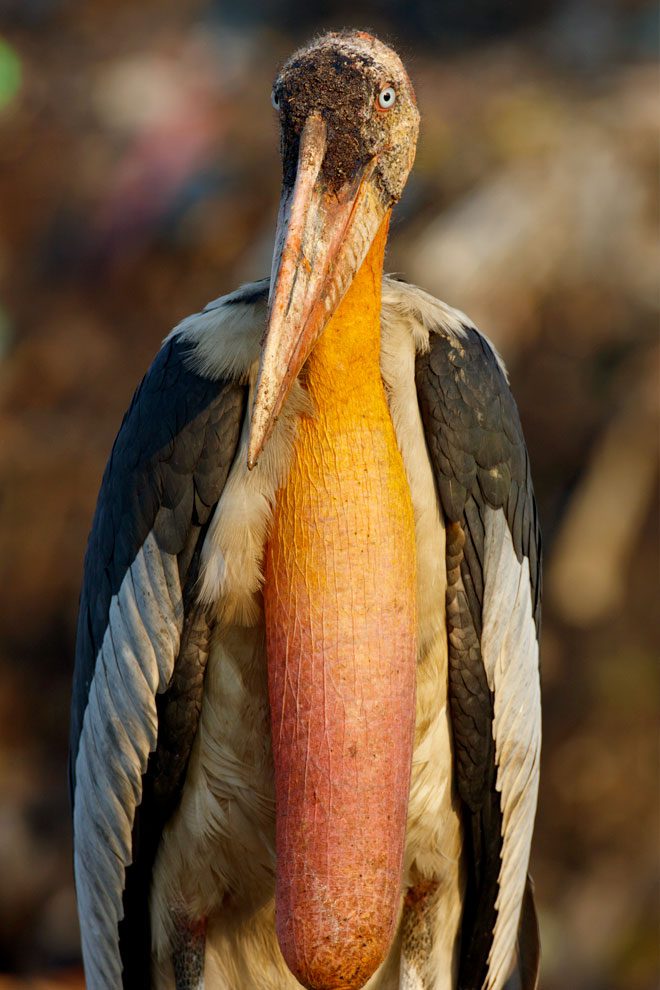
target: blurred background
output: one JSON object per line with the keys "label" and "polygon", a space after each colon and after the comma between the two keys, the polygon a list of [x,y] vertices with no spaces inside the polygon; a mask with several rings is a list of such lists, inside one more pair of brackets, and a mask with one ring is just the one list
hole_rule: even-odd
{"label": "blurred background", "polygon": [[493,338],[508,362],[531,453],[547,551],[543,634],[544,746],[542,785],[533,859],[544,944],[543,990],[650,990],[660,985],[658,970],[658,562],[657,465],[659,256],[658,235],[658,6],[646,0],[409,0],[405,3],[181,0],[0,0],[0,795],[0,975],[0,987],[82,987],[72,879],[66,767],[69,691],[82,556],[103,466],[132,391],[169,328],[210,299],[269,271],[279,183],[277,127],[269,91],[278,64],[314,31],[343,26],[370,28],[401,51],[416,87],[423,122],[416,167],[393,224],[387,265],[465,311]]}

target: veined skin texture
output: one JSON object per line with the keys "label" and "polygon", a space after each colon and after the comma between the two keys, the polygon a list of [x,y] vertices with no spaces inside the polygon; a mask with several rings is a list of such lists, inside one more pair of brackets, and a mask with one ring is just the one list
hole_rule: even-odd
{"label": "veined skin texture", "polygon": [[396,926],[399,907],[415,713],[416,637],[416,565],[414,517],[409,488],[384,391],[380,367],[380,321],[382,265],[387,228],[385,221],[352,285],[306,362],[306,382],[315,413],[301,417],[289,474],[277,496],[271,533],[266,550],[264,595],[276,798],[277,934],[285,959],[297,978],[307,987],[349,988],[362,986],[387,954]]}

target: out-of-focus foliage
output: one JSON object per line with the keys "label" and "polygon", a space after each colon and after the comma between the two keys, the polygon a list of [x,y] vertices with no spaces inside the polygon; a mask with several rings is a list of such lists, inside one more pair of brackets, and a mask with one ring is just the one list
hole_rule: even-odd
{"label": "out-of-focus foliage", "polygon": [[[658,397],[658,76],[655,63],[656,5],[642,0],[570,0],[321,4],[266,0],[253,4],[3,0],[0,47],[0,665],[0,971],[23,972],[78,965],[78,944],[71,876],[65,765],[69,686],[82,555],[103,465],[133,389],[169,327],[211,298],[269,270],[279,179],[276,126],[268,96],[277,64],[311,33],[333,25],[371,26],[400,48],[416,85],[423,123],[417,165],[393,225],[388,265],[471,314],[504,352],[528,436],[544,527],[547,560],[543,655],[545,720],[543,778],[533,865],[543,926],[545,990],[646,990],[657,986],[658,786],[655,740],[658,710],[657,483],[656,432]],[[80,977],[62,974],[56,986],[81,986]]]}

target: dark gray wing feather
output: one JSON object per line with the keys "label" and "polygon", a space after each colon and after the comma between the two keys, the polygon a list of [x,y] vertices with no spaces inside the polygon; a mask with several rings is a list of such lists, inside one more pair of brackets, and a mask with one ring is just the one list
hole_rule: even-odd
{"label": "dark gray wing feather", "polygon": [[525,881],[536,800],[540,743],[540,708],[538,678],[538,639],[541,607],[540,534],[526,448],[518,414],[502,365],[485,338],[467,324],[460,333],[441,328],[430,334],[430,349],[417,358],[416,374],[418,397],[427,444],[446,527],[449,691],[458,791],[465,808],[469,877],[462,929],[459,981],[460,990],[496,990],[504,984],[515,948],[519,918],[527,947],[526,960],[535,956],[528,947],[534,927],[526,921],[531,890],[526,894]]}
{"label": "dark gray wing feather", "polygon": [[138,389],[121,426],[103,478],[86,555],[78,625],[71,719],[70,778],[74,820],[74,856],[87,984],[93,990],[118,987],[123,979],[125,986],[149,986],[148,884],[158,836],[178,797],[198,720],[209,632],[206,616],[196,607],[193,592],[203,539],[236,453],[247,400],[247,388],[232,381],[207,379],[189,368],[186,359],[190,345],[174,336],[165,343]]}

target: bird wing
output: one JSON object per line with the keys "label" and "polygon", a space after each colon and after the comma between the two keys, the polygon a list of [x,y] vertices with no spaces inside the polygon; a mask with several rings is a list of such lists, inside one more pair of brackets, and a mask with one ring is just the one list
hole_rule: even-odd
{"label": "bird wing", "polygon": [[468,883],[462,927],[459,988],[499,990],[506,980],[517,945],[524,990],[537,986],[538,940],[531,887],[527,870],[537,797],[541,734],[538,646],[541,592],[541,549],[538,519],[522,427],[501,360],[488,340],[455,310],[452,319],[434,323],[429,305],[423,316],[430,329],[427,350],[416,359],[416,384],[424,432],[446,528],[447,593],[446,602],[449,648],[449,697],[458,793],[464,805],[468,848]]}
{"label": "bird wing", "polygon": [[[74,863],[87,986],[92,990],[120,987],[123,967],[125,985],[149,986],[148,884],[160,834],[179,797],[198,720],[211,621],[196,600],[199,561],[206,531],[235,457],[247,403],[245,326],[261,331],[265,294],[264,283],[247,287],[210,305],[203,313],[184,322],[164,344],[136,392],[117,437],[104,474],[86,554],[78,624],[71,719],[70,776],[74,830]],[[201,361],[195,333],[201,326],[204,346],[213,350]]]}

